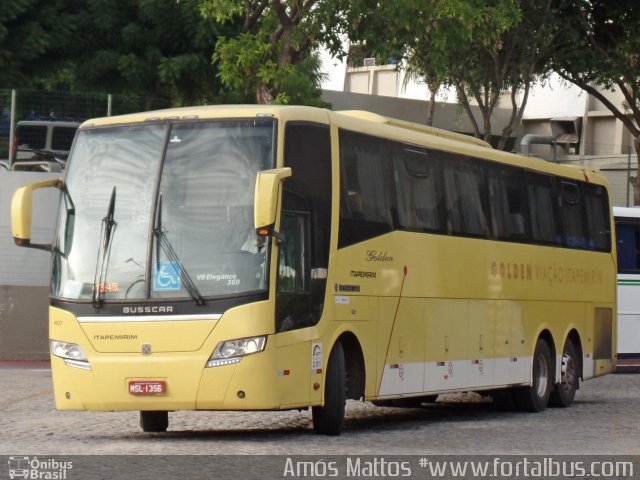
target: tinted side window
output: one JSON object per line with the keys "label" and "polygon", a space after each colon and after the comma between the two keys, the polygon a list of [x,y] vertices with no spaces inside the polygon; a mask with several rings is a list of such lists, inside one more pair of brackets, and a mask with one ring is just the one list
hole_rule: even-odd
{"label": "tinted side window", "polygon": [[394,179],[390,153],[390,142],[382,139],[340,130],[341,190],[340,215],[339,247],[343,247],[390,232],[394,229],[396,213]]}
{"label": "tinted side window", "polygon": [[554,178],[548,175],[531,173],[526,174],[527,182],[527,194],[530,207],[530,222],[533,241],[538,243],[554,245],[562,245],[562,239],[556,214],[557,197],[555,193],[555,186]]}
{"label": "tinted side window", "polygon": [[69,151],[75,135],[77,128],[69,127],[53,127],[51,142],[51,150],[58,150]]}
{"label": "tinted side window", "polygon": [[616,219],[616,232],[617,246],[618,268],[618,273],[638,273],[640,270],[640,222],[629,219]]}
{"label": "tinted side window", "polygon": [[530,237],[528,202],[524,185],[524,173],[522,169],[494,166],[489,166],[487,170],[491,215],[495,237],[502,240],[521,241],[528,241]]}
{"label": "tinted side window", "polygon": [[443,172],[446,210],[449,233],[461,235],[486,237],[488,233],[488,225],[485,213],[485,205],[483,189],[484,177],[481,167],[469,160],[461,160],[450,154],[443,154]]}
{"label": "tinted side window", "polygon": [[393,153],[393,163],[397,195],[399,227],[404,230],[423,232],[446,232],[443,214],[443,201],[441,189],[440,172],[438,157],[438,152],[408,145],[397,144]]}
{"label": "tinted side window", "polygon": [[17,130],[17,143],[18,147],[25,147],[32,149],[44,149],[46,145],[47,126],[35,126],[21,125]]}
{"label": "tinted side window", "polygon": [[611,235],[610,226],[609,205],[607,193],[604,187],[591,184],[583,184],[584,199],[584,203],[586,211],[587,227],[587,248],[602,251],[610,251],[611,245]]}
{"label": "tinted side window", "polygon": [[564,245],[568,247],[584,249],[588,247],[585,232],[582,210],[582,194],[579,183],[566,180],[561,180],[560,185],[560,209],[562,221],[564,237]]}

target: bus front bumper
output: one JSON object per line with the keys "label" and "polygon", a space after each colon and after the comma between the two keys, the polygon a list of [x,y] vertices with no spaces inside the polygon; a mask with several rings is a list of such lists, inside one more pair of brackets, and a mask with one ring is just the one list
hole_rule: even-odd
{"label": "bus front bumper", "polygon": [[[51,361],[56,407],[60,410],[101,410],[105,411],[138,410],[268,410],[279,409],[280,405],[274,377],[274,350],[268,349],[260,353],[244,356],[239,363],[208,368],[204,366],[209,358],[201,353],[155,354],[148,357],[126,354],[95,355],[90,360],[90,370],[68,366],[60,357],[52,356]],[[130,382],[150,382],[163,383],[165,388],[163,394],[130,394]]]}

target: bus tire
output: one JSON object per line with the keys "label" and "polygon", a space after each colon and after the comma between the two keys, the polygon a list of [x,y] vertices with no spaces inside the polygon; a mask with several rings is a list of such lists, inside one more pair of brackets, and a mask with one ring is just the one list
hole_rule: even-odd
{"label": "bus tire", "polygon": [[576,392],[579,386],[579,363],[577,351],[573,341],[568,338],[565,343],[561,360],[561,380],[555,387],[550,397],[549,407],[559,407],[564,408],[570,406],[574,400]]}
{"label": "bus tire", "polygon": [[145,432],[166,432],[168,425],[168,411],[140,411],[140,425],[144,433]]}
{"label": "bus tire", "polygon": [[533,357],[532,376],[532,385],[528,387],[521,387],[514,390],[514,400],[517,408],[522,411],[535,412],[539,412],[545,409],[549,403],[549,399],[553,386],[553,367],[552,358],[549,347],[546,341],[541,338],[537,341]]}
{"label": "bus tire", "polygon": [[324,406],[316,406],[312,407],[313,426],[316,433],[327,435],[339,435],[342,430],[344,419],[346,396],[345,357],[342,345],[339,341],[334,346],[329,357],[325,382]]}

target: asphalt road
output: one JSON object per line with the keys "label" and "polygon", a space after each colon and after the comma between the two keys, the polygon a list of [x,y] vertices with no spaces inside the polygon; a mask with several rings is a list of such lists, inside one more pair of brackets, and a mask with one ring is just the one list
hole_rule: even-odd
{"label": "asphalt road", "polygon": [[82,455],[86,454],[117,455],[131,454],[168,455],[241,454],[290,455],[418,455],[433,454],[506,455],[513,454],[640,455],[640,374],[615,374],[585,382],[578,391],[574,405],[567,409],[550,409],[538,414],[498,411],[487,401],[474,394],[441,396],[437,403],[417,409],[379,408],[367,402],[348,402],[344,433],[338,437],[319,436],[312,432],[310,412],[176,412],[170,414],[169,432],[162,434],[145,434],[140,431],[137,412],[64,412],[54,410],[50,372],[45,366],[5,365],[0,367],[0,455]]}

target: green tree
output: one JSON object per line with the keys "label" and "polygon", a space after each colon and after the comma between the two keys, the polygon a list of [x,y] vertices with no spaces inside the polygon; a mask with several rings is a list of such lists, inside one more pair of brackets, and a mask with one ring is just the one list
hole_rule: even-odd
{"label": "green tree", "polygon": [[328,37],[333,35],[325,30],[323,20],[327,14],[328,1],[315,0],[201,0],[201,11],[206,18],[214,18],[221,23],[241,19],[242,31],[238,36],[218,39],[213,57],[219,68],[219,77],[227,87],[242,92],[247,96],[253,94],[257,103],[303,103],[315,105],[321,105],[319,88],[321,79],[318,57],[313,53],[321,37]]}
{"label": "green tree", "polygon": [[48,78],[59,75],[60,64],[64,56],[64,47],[70,43],[75,33],[77,13],[74,1],[70,0],[3,0],[0,10],[0,87],[8,88],[40,86]]}
{"label": "green tree", "polygon": [[[634,148],[640,159],[640,64],[639,60],[640,44],[640,5],[634,0],[566,0],[557,22],[563,27],[561,40],[562,46],[554,57],[553,67],[563,78],[579,87],[596,98],[621,121],[634,138]],[[624,102],[619,104],[613,103],[607,93],[602,91],[601,86],[608,90],[617,89],[624,97]],[[640,204],[640,176],[632,178],[635,204]]]}
{"label": "green tree", "polygon": [[97,89],[118,93],[129,93],[141,96],[145,99],[145,108],[150,109],[158,100],[176,105],[182,105],[215,101],[220,96],[220,84],[216,80],[216,69],[210,60],[210,50],[221,30],[217,23],[201,17],[197,0],[166,1],[162,0],[87,0],[81,21],[83,38],[78,38],[78,43],[72,55],[77,65],[76,82],[79,88]]}
{"label": "green tree", "polygon": [[[374,0],[361,0],[357,7],[353,8],[345,25],[352,40],[365,42],[368,48],[380,55],[396,54],[403,58],[409,74],[425,81],[434,96],[440,84],[455,87],[460,105],[469,118],[476,136],[491,142],[492,120],[496,106],[505,92],[510,95],[511,115],[498,140],[497,147],[504,150],[508,139],[520,124],[532,82],[546,74],[550,56],[556,47],[557,23],[551,21],[556,12],[554,0],[452,0],[445,2],[434,0],[420,0],[416,2],[384,2],[378,5]],[[479,108],[482,118],[476,118],[472,107],[475,103]],[[426,121],[431,122],[433,117],[433,101]],[[516,101],[521,92],[522,101]]]}

